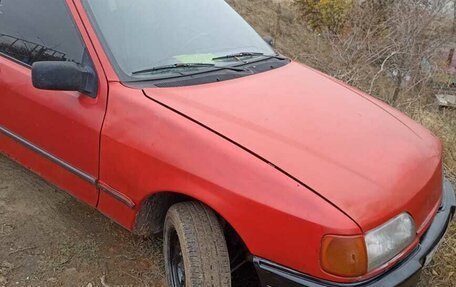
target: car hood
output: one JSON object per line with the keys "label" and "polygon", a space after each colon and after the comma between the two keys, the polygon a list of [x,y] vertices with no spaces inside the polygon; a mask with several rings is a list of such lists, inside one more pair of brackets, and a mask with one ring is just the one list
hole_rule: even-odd
{"label": "car hood", "polygon": [[316,71],[297,63],[291,63],[286,66],[272,71],[218,83],[174,88],[144,88],[146,96],[193,120],[251,152],[301,183],[331,202],[350,217],[365,231],[377,226],[402,212],[409,212],[414,218],[418,227],[423,227],[429,220],[429,215],[437,206],[442,189],[441,144],[431,133],[405,116],[381,102]]}

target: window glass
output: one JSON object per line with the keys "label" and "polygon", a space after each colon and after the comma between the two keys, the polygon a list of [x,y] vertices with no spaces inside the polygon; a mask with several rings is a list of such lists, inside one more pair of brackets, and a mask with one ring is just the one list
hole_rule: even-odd
{"label": "window glass", "polygon": [[84,48],[79,32],[76,27],[64,0],[41,0],[37,1],[25,0],[0,0],[0,53],[4,54],[26,64],[30,65],[38,61],[72,61],[80,64],[83,58]]}
{"label": "window glass", "polygon": [[84,0],[84,4],[102,39],[116,66],[123,74],[124,78],[134,77],[134,72],[143,69],[178,63],[212,63],[213,57],[242,52],[252,52],[268,54],[275,53],[256,32],[223,0],[137,0],[133,1],[117,0]]}

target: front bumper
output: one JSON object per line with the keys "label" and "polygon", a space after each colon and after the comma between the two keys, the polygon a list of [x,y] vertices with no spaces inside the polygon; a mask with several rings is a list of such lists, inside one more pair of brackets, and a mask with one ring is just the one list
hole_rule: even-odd
{"label": "front bumper", "polygon": [[444,235],[455,213],[456,205],[456,201],[455,194],[450,182],[445,179],[444,184],[441,208],[438,211],[431,225],[421,239],[420,243],[412,253],[402,261],[384,273],[371,279],[362,282],[350,283],[338,283],[320,280],[260,258],[254,257],[254,264],[261,281],[262,287],[336,287],[384,287],[401,286],[406,287],[411,286],[415,286],[419,279],[421,271],[428,255],[433,251]]}

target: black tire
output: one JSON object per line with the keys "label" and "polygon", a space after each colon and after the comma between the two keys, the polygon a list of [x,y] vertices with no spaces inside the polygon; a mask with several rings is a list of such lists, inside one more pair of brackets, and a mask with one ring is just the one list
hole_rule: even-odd
{"label": "black tire", "polygon": [[231,282],[230,261],[227,246],[222,228],[214,212],[204,205],[197,202],[185,202],[173,205],[169,210],[165,219],[164,232],[164,242],[163,247],[164,251],[166,275],[169,287],[231,287]]}

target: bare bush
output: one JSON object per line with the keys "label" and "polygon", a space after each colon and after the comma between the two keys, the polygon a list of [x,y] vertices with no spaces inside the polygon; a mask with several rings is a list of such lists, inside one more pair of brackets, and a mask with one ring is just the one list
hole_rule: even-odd
{"label": "bare bush", "polygon": [[442,55],[442,50],[450,39],[451,22],[444,10],[448,8],[448,0],[425,1],[427,0],[408,1],[372,0],[361,2],[353,6],[349,12],[343,28],[337,34],[330,30],[322,31],[314,37],[313,43],[317,43],[318,54],[313,51],[302,51],[300,58],[304,61],[342,80],[358,87],[395,105],[402,94],[409,94],[423,91],[432,86],[432,76],[441,66],[438,60]]}

